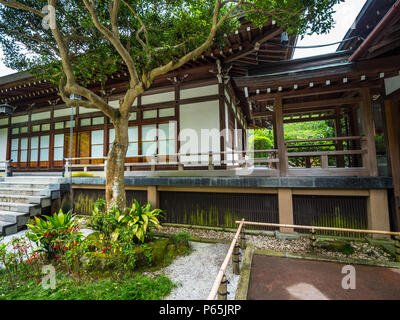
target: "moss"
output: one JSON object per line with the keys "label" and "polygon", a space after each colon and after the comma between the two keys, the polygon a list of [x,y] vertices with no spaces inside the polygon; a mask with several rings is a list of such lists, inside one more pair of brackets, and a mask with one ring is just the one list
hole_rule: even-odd
{"label": "moss", "polygon": [[154,265],[157,265],[162,263],[167,253],[169,241],[168,239],[159,239],[149,244],[152,248],[153,261]]}
{"label": "moss", "polygon": [[91,173],[85,172],[75,172],[77,173],[73,173],[72,176],[73,177],[99,177],[96,175]]}
{"label": "moss", "polygon": [[336,240],[334,241],[323,241],[318,243],[318,247],[325,250],[342,253],[343,254],[350,255],[354,253],[354,250],[350,243],[345,241]]}

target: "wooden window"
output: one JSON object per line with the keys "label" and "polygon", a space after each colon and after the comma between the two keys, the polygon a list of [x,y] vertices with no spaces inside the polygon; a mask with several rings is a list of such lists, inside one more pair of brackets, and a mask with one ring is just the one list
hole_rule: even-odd
{"label": "wooden window", "polygon": [[31,137],[30,150],[30,165],[33,166],[37,166],[39,155],[39,137],[37,136],[33,137]]}
{"label": "wooden window", "polygon": [[18,157],[19,143],[19,139],[17,138],[11,140],[11,159],[14,163],[18,162]]}

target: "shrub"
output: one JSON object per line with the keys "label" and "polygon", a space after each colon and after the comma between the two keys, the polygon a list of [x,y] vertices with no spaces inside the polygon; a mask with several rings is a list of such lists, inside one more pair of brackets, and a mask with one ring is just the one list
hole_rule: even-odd
{"label": "shrub", "polygon": [[191,237],[190,233],[186,232],[179,232],[173,236],[173,239],[176,244],[182,244],[187,245],[189,240],[191,239]]}
{"label": "shrub", "polygon": [[79,222],[69,213],[64,214],[60,209],[59,213],[51,216],[44,216],[44,220],[36,217],[27,224],[29,230],[26,234],[27,238],[36,243],[41,251],[45,252],[49,259],[57,258],[59,254],[63,252],[67,247],[81,240],[82,236],[77,227]]}

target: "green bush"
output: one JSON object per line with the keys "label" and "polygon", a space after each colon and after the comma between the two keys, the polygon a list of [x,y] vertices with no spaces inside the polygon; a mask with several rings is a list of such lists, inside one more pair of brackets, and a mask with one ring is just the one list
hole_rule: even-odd
{"label": "green bush", "polygon": [[45,252],[48,258],[51,259],[56,258],[64,249],[65,251],[67,245],[69,246],[80,241],[82,237],[82,233],[79,232],[78,226],[79,222],[69,212],[65,214],[60,210],[58,214],[54,214],[50,216],[43,215],[44,219],[36,217],[27,224],[29,230],[26,234],[27,238],[37,244],[39,248],[39,250]]}

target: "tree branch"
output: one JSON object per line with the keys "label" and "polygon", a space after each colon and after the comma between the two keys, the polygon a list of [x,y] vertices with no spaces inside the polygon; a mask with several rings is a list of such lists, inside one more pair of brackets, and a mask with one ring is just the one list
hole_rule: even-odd
{"label": "tree branch", "polygon": [[83,1],[89,12],[92,18],[93,22],[95,26],[115,48],[125,63],[127,67],[130,74],[130,87],[133,88],[138,84],[139,80],[135,64],[132,58],[129,53],[125,48],[120,41],[119,37],[116,37],[110,30],[100,23],[95,9],[89,1],[90,0],[83,0]]}

